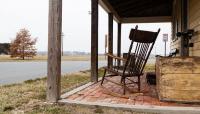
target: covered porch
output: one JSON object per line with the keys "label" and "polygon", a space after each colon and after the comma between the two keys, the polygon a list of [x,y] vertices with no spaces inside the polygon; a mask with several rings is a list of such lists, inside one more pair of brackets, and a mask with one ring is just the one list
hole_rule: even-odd
{"label": "covered porch", "polygon": [[[127,93],[127,94],[123,96],[119,96],[114,93],[122,93],[122,88],[119,86],[115,84],[109,82],[105,82],[104,87],[100,86],[100,82],[96,83],[89,83],[79,87],[73,90],[62,95],[61,94],[61,98],[59,101],[60,104],[69,105],[75,105],[73,106],[79,105],[88,107],[111,108],[118,110],[126,111],[127,110],[136,112],[140,113],[165,114],[184,114],[182,113],[191,114],[199,114],[200,110],[199,108],[200,104],[184,104],[173,102],[164,102],[160,101],[157,95],[156,86],[147,84],[146,79],[146,73],[142,78],[141,80],[142,84],[141,89],[143,93]],[[119,77],[115,77],[114,81],[119,81],[120,79]],[[136,91],[137,91],[137,88],[131,88]],[[113,91],[108,91],[111,90]]]}
{"label": "covered porch", "polygon": [[[156,86],[148,85],[146,79],[146,75],[142,76],[142,87],[144,94],[129,94],[126,96],[117,96],[108,94],[102,87],[99,87],[99,80],[102,79],[98,77],[98,33],[98,24],[99,20],[98,16],[99,12],[98,8],[99,4],[108,14],[108,41],[109,39],[108,52],[109,54],[113,54],[113,19],[118,23],[117,42],[117,56],[121,58],[121,33],[122,25],[128,23],[152,23],[171,22],[173,25],[173,19],[174,15],[173,10],[173,6],[174,0],[109,0],[91,0],[91,20],[92,18],[91,27],[91,82],[74,90],[63,95],[61,95],[60,87],[61,67],[61,49],[62,15],[62,0],[50,0],[49,11],[49,40],[48,45],[48,69],[47,92],[47,101],[53,103],[57,102],[61,103],[93,105],[106,106],[111,107],[115,105],[122,108],[129,107],[135,109],[140,109],[140,111],[144,109],[149,110],[150,108],[150,112],[159,112],[165,110],[172,112],[176,109],[181,112],[185,112],[186,110],[189,112],[199,113],[200,112],[199,105],[193,104],[181,104],[177,103],[161,102],[158,97],[157,93]],[[187,0],[182,0],[183,10],[183,26],[187,21]],[[181,56],[187,56],[188,50],[183,46],[187,43],[185,40],[181,40],[181,47],[179,51]],[[122,91],[117,86],[111,85],[107,81],[106,85],[116,92]],[[108,66],[112,66],[114,61],[110,58],[108,58]],[[170,106],[165,108],[159,106]],[[183,31],[187,30],[186,26]],[[136,107],[139,105],[143,107]],[[117,77],[115,80],[119,80]],[[174,29],[171,30],[175,31]],[[117,63],[120,64],[120,62]]]}

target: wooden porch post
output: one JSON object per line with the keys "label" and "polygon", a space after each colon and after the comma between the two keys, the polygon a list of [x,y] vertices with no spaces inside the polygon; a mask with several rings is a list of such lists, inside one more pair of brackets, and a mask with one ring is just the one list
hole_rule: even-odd
{"label": "wooden porch post", "polygon": [[91,0],[91,6],[92,4],[91,8],[92,10],[91,19],[91,81],[94,82],[98,82],[98,0]]}
{"label": "wooden porch post", "polygon": [[[121,23],[118,23],[118,34],[117,47],[117,56],[120,57],[121,57]],[[120,60],[118,60],[118,66],[120,66]]]}
{"label": "wooden porch post", "polygon": [[61,91],[60,89],[61,85],[60,83],[61,77],[61,42],[62,24],[62,0],[49,0],[49,19],[48,38],[48,64],[47,89],[47,101],[53,103],[57,102],[59,100]]}
{"label": "wooden porch post", "polygon": [[[182,6],[181,4],[182,8],[182,15],[181,19],[182,17],[182,23],[181,21],[182,25],[182,32],[184,32],[188,30],[188,0],[182,0]],[[189,43],[188,39],[184,36],[182,36],[181,39],[181,51],[180,49],[181,56],[189,56],[189,47],[187,45],[188,41]]]}
{"label": "wooden porch post", "polygon": [[[113,15],[114,14],[110,13],[108,15],[108,41],[109,43],[108,48],[108,52],[109,54],[113,54]],[[108,67],[112,67],[113,65],[113,59],[109,57],[108,58]]]}

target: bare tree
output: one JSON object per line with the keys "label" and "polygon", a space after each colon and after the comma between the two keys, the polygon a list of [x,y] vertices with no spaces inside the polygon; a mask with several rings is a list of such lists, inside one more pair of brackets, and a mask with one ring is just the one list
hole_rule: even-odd
{"label": "bare tree", "polygon": [[30,33],[29,30],[25,29],[21,29],[16,35],[16,38],[15,39],[11,41],[10,52],[12,58],[18,57],[24,60],[26,56],[27,57],[32,57],[33,59],[34,55],[35,57],[37,52],[36,51],[35,45],[37,41],[37,38],[32,38]]}

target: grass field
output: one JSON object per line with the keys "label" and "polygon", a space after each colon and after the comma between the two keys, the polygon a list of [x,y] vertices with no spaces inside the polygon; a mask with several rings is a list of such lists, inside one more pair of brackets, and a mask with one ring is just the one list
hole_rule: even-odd
{"label": "grass field", "polygon": [[[9,58],[11,57],[8,55],[0,55],[0,62],[23,62],[38,61],[47,61],[47,57],[46,55],[42,56],[43,55],[38,55],[33,58],[26,58],[25,60],[13,58]],[[77,55],[73,56],[62,56],[62,61],[90,61],[90,56],[88,55]],[[105,60],[105,56],[99,56],[99,60]]]}
{"label": "grass field", "polygon": [[[45,103],[46,95],[46,78],[41,78],[43,79],[29,80],[25,81],[24,83],[1,86],[0,87],[0,114],[30,114],[147,114],[145,113],[138,113],[129,111],[125,111],[113,109],[109,109],[96,107],[92,107],[76,106],[63,105],[53,104],[49,104]],[[83,71],[81,72],[73,73],[62,76],[61,83],[61,87],[62,93],[63,93],[83,84],[89,82],[90,78],[90,72],[88,71]],[[154,69],[153,65],[147,65],[146,70],[147,71],[151,71]],[[99,69],[99,76],[102,76],[103,71]]]}

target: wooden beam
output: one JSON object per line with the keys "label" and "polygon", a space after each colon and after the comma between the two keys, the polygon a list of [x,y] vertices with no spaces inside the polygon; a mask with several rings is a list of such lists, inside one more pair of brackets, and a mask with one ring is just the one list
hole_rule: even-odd
{"label": "wooden beam", "polygon": [[169,1],[161,0],[158,1],[153,1],[155,2],[149,1],[141,1],[133,3],[132,4],[134,5],[130,5],[130,4],[126,6],[122,6],[125,8],[120,7],[123,9],[120,10],[123,15],[130,15],[134,14],[135,11],[137,15],[139,11],[142,15],[143,13],[141,12],[146,12],[151,11],[153,14],[153,10],[157,9],[164,10],[169,3],[167,2]]}
{"label": "wooden beam", "polygon": [[141,17],[127,18],[122,18],[121,22],[124,23],[150,23],[165,22],[172,22],[172,17],[170,16],[158,16],[160,17],[156,16],[158,17],[154,16],[156,17]]}
{"label": "wooden beam", "polygon": [[[120,57],[121,57],[121,23],[118,23],[118,34],[117,47],[117,56]],[[120,66],[120,59],[118,62],[118,66]]]}
{"label": "wooden beam", "polygon": [[[108,48],[108,52],[109,54],[113,54],[113,15],[114,14],[110,13],[108,15],[108,37],[109,41],[108,39],[109,43]],[[108,58],[108,67],[111,67],[113,64],[113,59],[109,57]]]}
{"label": "wooden beam", "polygon": [[60,91],[61,86],[60,82],[61,78],[61,43],[62,25],[62,0],[49,0],[49,19],[48,38],[48,64],[47,89],[47,101],[53,103],[58,101],[60,97],[61,89]]}
{"label": "wooden beam", "polygon": [[117,12],[108,1],[109,0],[99,0],[99,3],[102,8],[108,13],[113,13],[114,19],[116,22],[120,23],[121,21],[121,19]]}
{"label": "wooden beam", "polygon": [[91,81],[94,82],[98,82],[98,0],[91,0],[91,7],[92,11],[91,18],[92,18],[91,21]]}
{"label": "wooden beam", "polygon": [[[181,23],[182,27],[181,25],[182,32],[184,32],[188,30],[188,0],[181,0],[181,4],[182,2],[181,6],[182,10],[181,11],[181,17],[182,15],[181,19],[182,19]],[[186,36],[182,36],[181,38],[181,42],[180,55],[183,56],[189,56],[189,47],[187,45],[189,41],[189,40]]]}
{"label": "wooden beam", "polygon": [[[143,3],[141,1],[129,0],[127,1],[123,1],[125,2],[119,1],[115,1],[115,3],[114,4],[116,9],[122,9],[128,6],[131,6],[134,7],[138,5],[138,3]],[[132,5],[130,5],[130,4],[131,4]]]}

